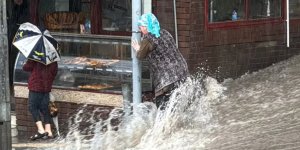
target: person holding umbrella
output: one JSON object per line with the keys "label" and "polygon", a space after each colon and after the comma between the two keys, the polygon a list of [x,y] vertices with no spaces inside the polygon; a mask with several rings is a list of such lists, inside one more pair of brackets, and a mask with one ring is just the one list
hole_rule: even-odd
{"label": "person holding umbrella", "polygon": [[[33,119],[37,127],[38,131],[36,134],[30,137],[31,140],[34,140],[46,137],[48,136],[48,137],[52,138],[53,136],[51,129],[51,119],[50,112],[48,108],[50,99],[49,94],[51,91],[53,82],[57,73],[58,67],[57,62],[54,62],[48,65],[43,64],[39,62],[35,61],[29,59],[24,65],[23,68],[24,71],[30,72],[30,76],[28,81],[29,97],[29,109],[33,117]],[[43,124],[41,118],[40,113],[43,114],[45,126],[45,128],[44,129]]]}
{"label": "person holding umbrella", "polygon": [[[53,138],[53,134],[51,128],[51,118],[49,108],[50,94],[52,87],[53,82],[56,76],[58,70],[58,66],[57,61],[59,61],[60,57],[57,51],[58,46],[58,42],[50,35],[48,30],[41,30],[33,24],[29,23],[21,24],[15,36],[13,43],[19,50],[27,59],[26,63],[23,66],[23,70],[29,72],[30,74],[28,81],[29,97],[28,95],[29,106],[28,106],[38,130],[37,133],[30,137],[31,140],[35,140],[48,137],[49,138]],[[44,119],[45,127],[43,125],[42,119],[40,115],[42,113]]]}
{"label": "person holding umbrella", "polygon": [[167,30],[159,28],[161,27],[156,17],[151,13],[147,13],[142,15],[140,20],[138,21],[138,25],[143,35],[143,38],[140,45],[136,40],[132,40],[132,47],[136,50],[138,59],[146,58],[149,63],[149,67],[152,74],[154,89],[155,87],[155,102],[157,107],[160,107],[160,109],[164,109],[168,101],[171,94],[172,90],[179,86],[179,84],[185,80],[189,74],[187,63],[178,49],[172,36]]}

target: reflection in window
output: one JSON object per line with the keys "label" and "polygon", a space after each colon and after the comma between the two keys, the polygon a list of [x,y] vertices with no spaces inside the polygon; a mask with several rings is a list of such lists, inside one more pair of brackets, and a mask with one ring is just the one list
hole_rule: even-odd
{"label": "reflection in window", "polygon": [[132,20],[131,18],[132,12],[131,10],[132,0],[40,0],[38,4],[39,9],[37,13],[40,26],[45,26],[48,30],[56,32],[85,33],[83,34],[112,34],[112,33],[106,31],[119,31],[113,33],[114,34],[126,34],[126,32],[131,31],[131,24]]}
{"label": "reflection in window", "polygon": [[254,19],[263,18],[276,17],[280,17],[281,15],[281,0],[251,0],[250,3],[250,7],[249,12],[250,10],[250,14],[249,18]]}
{"label": "reflection in window", "polygon": [[133,1],[129,0],[103,0],[102,3],[102,29],[106,31],[131,31],[131,2]]}
{"label": "reflection in window", "polygon": [[[38,13],[40,22],[39,25],[44,27],[51,31],[62,32],[83,33],[90,33],[91,24],[90,23],[90,0],[41,0],[39,3],[39,9]],[[80,25],[81,24],[85,26],[84,30],[79,29]]]}
{"label": "reflection in window", "polygon": [[67,56],[78,57],[78,56],[82,57],[102,59],[114,59],[129,60],[131,57],[130,45],[124,45],[120,43],[118,43],[112,44],[112,41],[98,41],[101,42],[106,42],[109,44],[103,44],[97,43],[95,44],[87,42],[81,42],[81,43],[70,41],[72,42],[60,42],[61,51],[60,52],[61,56]]}
{"label": "reflection in window", "polygon": [[[207,6],[208,14],[208,18],[210,23],[217,22],[233,21],[240,20],[246,21],[251,19],[278,18],[282,16],[282,11],[281,13],[282,5],[283,0],[232,0],[228,1],[222,0],[207,0],[208,4]],[[290,2],[292,6],[291,7],[295,13],[296,15],[296,13],[300,12],[299,8],[300,2],[300,0],[296,0],[291,2]]]}
{"label": "reflection in window", "polygon": [[244,8],[244,4],[245,4],[244,0],[232,0],[228,1],[222,0],[209,0],[209,22],[213,22],[230,21],[234,20],[233,21],[237,20],[244,19],[244,12],[245,12]]}
{"label": "reflection in window", "polygon": [[289,11],[291,19],[292,18],[300,18],[300,0],[291,0],[289,1],[290,7],[290,11]]}

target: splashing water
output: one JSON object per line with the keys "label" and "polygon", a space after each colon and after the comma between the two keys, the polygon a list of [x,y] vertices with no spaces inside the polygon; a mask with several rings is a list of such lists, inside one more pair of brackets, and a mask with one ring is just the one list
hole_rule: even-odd
{"label": "splashing water", "polygon": [[[188,148],[194,148],[203,147],[205,142],[207,142],[206,135],[211,132],[218,126],[218,122],[213,117],[213,113],[211,108],[211,104],[216,103],[221,96],[224,89],[215,79],[211,78],[194,77],[189,79],[179,87],[173,91],[168,105],[164,111],[156,108],[155,104],[148,102],[140,104],[134,111],[129,114],[125,114],[122,109],[118,108],[111,111],[107,120],[95,119],[98,113],[109,110],[98,109],[94,110],[92,114],[88,114],[84,113],[84,107],[72,118],[69,121],[70,132],[68,132],[65,138],[56,141],[54,146],[53,144],[51,148],[44,148],[42,149],[55,150],[80,150],[84,149],[95,150],[101,149],[110,150],[122,150],[126,149],[130,150],[147,149],[183,149],[190,145]],[[80,127],[82,122],[86,122],[84,130]],[[116,121],[120,123],[114,125],[112,121]],[[192,143],[198,143],[191,146],[190,144]]]}
{"label": "splashing water", "polygon": [[[129,114],[125,114],[122,109],[114,109],[106,120],[96,119],[99,113],[107,110],[96,109],[90,115],[86,115],[81,109],[72,120],[69,125],[71,129],[64,139],[59,140],[48,150],[99,150],[170,150],[230,150],[253,149],[300,149],[300,77],[300,56],[296,56],[289,60],[277,64],[260,71],[245,75],[236,80],[228,79],[220,84],[214,78],[199,76],[190,78],[178,88],[174,90],[171,96],[168,107],[164,110],[160,110],[152,103],[142,103],[134,111]],[[81,129],[79,124],[83,122],[89,122],[85,129]]]}

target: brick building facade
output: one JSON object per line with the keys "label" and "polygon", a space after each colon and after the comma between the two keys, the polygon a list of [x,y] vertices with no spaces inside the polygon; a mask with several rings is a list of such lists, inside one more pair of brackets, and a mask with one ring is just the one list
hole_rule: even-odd
{"label": "brick building facade", "polygon": [[[275,63],[286,59],[294,55],[299,54],[300,50],[300,20],[291,20],[290,25],[290,47],[287,49],[286,42],[286,23],[284,19],[285,17],[278,21],[269,21],[247,24],[241,24],[229,26],[224,26],[210,27],[207,22],[208,18],[206,13],[208,0],[176,0],[176,6],[177,16],[179,49],[188,61],[190,72],[197,72],[201,68],[210,75],[220,80],[227,78],[236,78],[248,72],[252,72],[269,66]],[[173,0],[157,1],[157,15],[163,27],[165,26],[169,26],[168,20],[165,16],[165,14],[173,15],[172,8]],[[162,6],[167,6],[171,8],[162,8]]]}

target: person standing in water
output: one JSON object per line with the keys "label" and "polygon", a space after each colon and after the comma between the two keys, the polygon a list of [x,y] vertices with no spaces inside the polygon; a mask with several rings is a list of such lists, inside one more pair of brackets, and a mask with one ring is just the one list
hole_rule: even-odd
{"label": "person standing in water", "polygon": [[[43,138],[53,138],[53,136],[51,128],[51,118],[49,108],[48,109],[50,99],[50,95],[49,95],[51,91],[53,82],[56,76],[58,70],[58,66],[57,62],[54,62],[48,65],[45,65],[41,63],[31,60],[27,60],[23,67],[24,72],[25,71],[30,72],[30,75],[28,81],[29,97],[28,95],[29,105],[29,110],[31,113],[38,130],[36,134],[30,137],[31,140],[35,140]],[[44,128],[40,113],[42,114],[44,118],[45,128]]]}
{"label": "person standing in water", "polygon": [[160,28],[159,22],[155,16],[151,13],[146,13],[141,16],[141,18],[138,22],[139,29],[141,30],[143,36],[140,44],[135,40],[132,41],[132,47],[136,50],[138,59],[146,59],[149,63],[150,71],[152,75],[154,91],[155,95],[155,102],[157,107],[160,107],[160,109],[164,109],[171,95],[172,90],[176,88],[182,82],[186,79],[189,74],[187,63],[177,47],[174,39],[170,33],[166,30]]}

